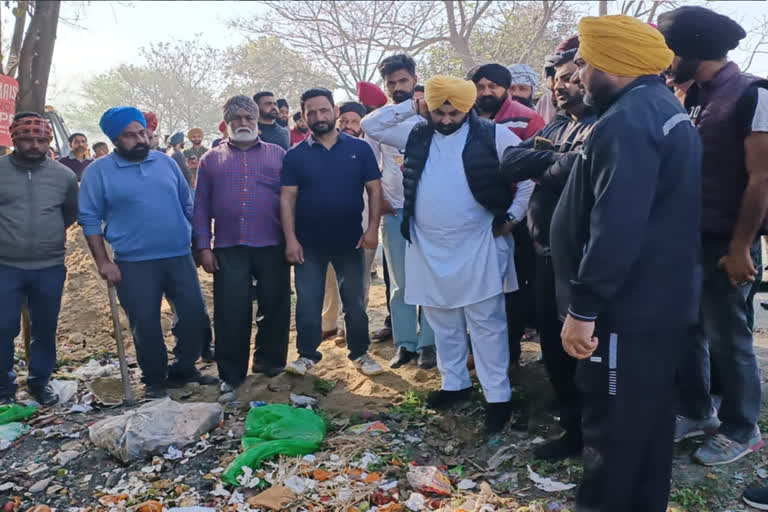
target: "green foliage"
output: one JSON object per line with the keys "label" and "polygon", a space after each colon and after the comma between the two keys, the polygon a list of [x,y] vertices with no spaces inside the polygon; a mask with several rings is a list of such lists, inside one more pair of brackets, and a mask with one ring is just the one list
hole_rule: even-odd
{"label": "green foliage", "polygon": [[670,494],[670,501],[676,503],[685,508],[691,510],[698,510],[689,508],[691,507],[702,507],[707,505],[707,501],[700,489],[694,488],[681,488],[679,489],[674,489]]}
{"label": "green foliage", "polygon": [[335,387],[337,384],[337,380],[327,380],[317,377],[313,377],[313,388],[315,391],[325,395],[329,394]]}
{"label": "green foliage", "polygon": [[422,416],[426,414],[426,396],[423,392],[411,390],[407,390],[402,393],[402,400],[390,410],[392,411],[390,412],[402,414],[406,416]]}

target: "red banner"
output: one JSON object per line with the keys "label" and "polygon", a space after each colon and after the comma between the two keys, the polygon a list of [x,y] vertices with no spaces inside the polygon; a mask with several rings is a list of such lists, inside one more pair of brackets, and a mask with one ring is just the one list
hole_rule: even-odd
{"label": "red banner", "polygon": [[19,86],[17,81],[11,77],[4,75],[0,75],[0,145],[11,147],[12,143],[9,131],[15,112],[15,102]]}

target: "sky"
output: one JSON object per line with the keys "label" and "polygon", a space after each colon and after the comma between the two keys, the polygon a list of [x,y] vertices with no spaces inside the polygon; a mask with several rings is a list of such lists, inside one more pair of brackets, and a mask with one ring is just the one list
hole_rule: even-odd
{"label": "sky", "polygon": [[[129,1],[64,1],[61,15],[67,21],[59,24],[47,102],[59,108],[84,101],[79,92],[84,81],[120,64],[141,64],[137,49],[152,42],[167,41],[172,38],[183,40],[200,37],[212,47],[223,48],[243,42],[242,34],[227,27],[227,20],[265,12],[259,2],[235,1],[157,1],[133,0]],[[738,1],[722,0],[706,3],[711,7],[732,17],[743,24],[747,30],[764,15],[768,15],[768,1]],[[761,55],[754,63],[749,72],[768,77],[768,55]],[[10,34],[8,10],[3,8],[3,33]],[[738,51],[733,53],[734,60],[740,62],[746,55]],[[597,2],[591,2],[588,8],[596,14]]]}

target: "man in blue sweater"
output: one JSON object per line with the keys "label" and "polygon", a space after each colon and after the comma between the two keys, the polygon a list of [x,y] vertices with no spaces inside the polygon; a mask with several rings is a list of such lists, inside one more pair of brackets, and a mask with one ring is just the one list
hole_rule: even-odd
{"label": "man in blue sweater", "polygon": [[[202,348],[207,317],[194,261],[191,255],[191,230],[192,202],[189,187],[178,165],[169,157],[157,151],[150,151],[145,118],[138,109],[131,107],[116,107],[104,112],[99,125],[115,146],[115,152],[94,162],[82,179],[78,222],[82,227],[100,274],[110,286],[115,286],[121,305],[128,316],[147,397],[158,398],[166,395],[168,386],[175,387],[191,380],[203,384],[215,384],[218,379],[201,375],[194,365]],[[178,340],[173,363],[169,366],[160,319],[160,308],[163,294],[173,302],[178,321],[175,330]],[[104,244],[105,237],[114,250],[114,262],[110,259]]]}

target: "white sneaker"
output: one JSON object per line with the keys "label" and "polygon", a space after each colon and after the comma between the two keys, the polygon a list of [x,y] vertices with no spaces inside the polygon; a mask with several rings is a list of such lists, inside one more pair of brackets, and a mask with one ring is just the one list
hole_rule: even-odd
{"label": "white sneaker", "polygon": [[302,376],[306,375],[307,373],[316,363],[311,359],[303,357],[299,357],[296,361],[287,365],[285,369],[286,372],[297,375]]}
{"label": "white sneaker", "polygon": [[364,375],[369,376],[373,376],[381,374],[384,372],[383,368],[367,353],[356,359],[351,361],[352,365],[356,368],[360,370]]}
{"label": "white sneaker", "polygon": [[220,403],[227,403],[235,401],[237,397],[237,388],[225,382],[222,382],[220,388],[221,394],[217,401]]}

